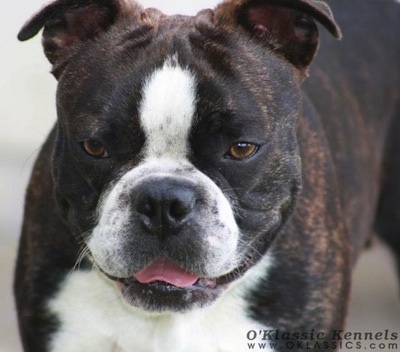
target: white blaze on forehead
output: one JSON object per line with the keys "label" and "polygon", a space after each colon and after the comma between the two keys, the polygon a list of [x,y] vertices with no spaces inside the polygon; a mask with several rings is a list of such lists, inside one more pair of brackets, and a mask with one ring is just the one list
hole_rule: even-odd
{"label": "white blaze on forehead", "polygon": [[146,146],[145,155],[147,158],[164,156],[178,159],[186,157],[189,149],[188,140],[190,131],[194,117],[196,104],[196,88],[195,79],[190,71],[179,66],[173,59],[166,61],[163,67],[155,71],[149,78],[144,86],[143,95],[143,99],[140,108],[140,120],[146,136]]}

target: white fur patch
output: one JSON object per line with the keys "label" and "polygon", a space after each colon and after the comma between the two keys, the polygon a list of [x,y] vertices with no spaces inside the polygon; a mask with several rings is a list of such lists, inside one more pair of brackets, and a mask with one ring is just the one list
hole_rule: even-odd
{"label": "white fur patch", "polygon": [[143,267],[133,267],[134,261],[127,262],[126,258],[123,254],[127,249],[127,236],[131,242],[137,237],[136,249],[140,254],[143,238],[130,229],[130,218],[131,214],[130,205],[125,202],[126,194],[130,194],[132,188],[144,180],[151,179],[155,181],[166,177],[173,178],[179,181],[192,182],[203,189],[203,196],[210,205],[215,204],[218,213],[214,214],[210,206],[201,208],[198,215],[198,237],[203,238],[208,248],[208,258],[204,252],[205,269],[207,269],[206,277],[219,277],[232,271],[242,260],[241,253],[237,253],[239,236],[239,229],[234,217],[233,210],[228,200],[215,183],[208,177],[195,168],[187,161],[178,161],[161,158],[147,161],[127,172],[112,189],[108,192],[99,208],[100,217],[98,225],[94,228],[87,244],[97,264],[109,275],[119,277],[127,277],[131,276]]}
{"label": "white fur patch", "polygon": [[140,109],[140,120],[147,139],[145,157],[158,157],[163,156],[177,159],[186,158],[188,151],[188,139],[195,112],[196,102],[195,85],[196,87],[195,79],[191,72],[179,66],[174,58],[166,61],[163,67],[152,74],[145,85],[143,93],[143,100]]}
{"label": "white fur patch", "polygon": [[[272,262],[268,256],[228,289],[221,298],[210,307],[183,314],[174,313],[162,314],[148,314],[127,305],[114,285],[102,278],[96,271],[86,272],[77,271],[67,277],[60,291],[49,304],[50,311],[57,316],[61,324],[60,330],[53,336],[50,352],[86,352],[90,351],[103,352],[243,352],[248,350],[248,343],[247,334],[249,330],[271,329],[259,325],[247,317],[245,296],[248,289],[254,286],[261,277],[265,276]],[[272,351],[264,348],[259,349],[257,343],[254,351]]]}

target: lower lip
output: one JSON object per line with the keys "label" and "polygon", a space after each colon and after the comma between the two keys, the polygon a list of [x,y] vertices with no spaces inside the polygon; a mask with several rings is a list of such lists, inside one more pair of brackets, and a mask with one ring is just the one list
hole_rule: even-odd
{"label": "lower lip", "polygon": [[146,311],[153,312],[165,312],[170,311],[179,312],[183,312],[202,307],[212,304],[231,283],[243,275],[251,265],[254,259],[253,256],[247,256],[247,260],[239,267],[230,273],[223,276],[217,279],[199,279],[194,285],[184,288],[177,287],[163,282],[155,282],[143,284],[133,278],[123,279],[112,277],[103,272],[108,278],[115,282],[119,292],[121,292],[123,297],[128,304]]}
{"label": "lower lip", "polygon": [[226,287],[226,285],[216,285],[214,280],[201,279],[195,284],[189,287],[181,288],[165,283],[156,281],[148,284],[142,284],[133,278],[116,283],[119,291],[121,292],[124,298],[130,305],[152,312],[158,312],[169,311],[182,312],[201,307],[207,306],[217,299]]}

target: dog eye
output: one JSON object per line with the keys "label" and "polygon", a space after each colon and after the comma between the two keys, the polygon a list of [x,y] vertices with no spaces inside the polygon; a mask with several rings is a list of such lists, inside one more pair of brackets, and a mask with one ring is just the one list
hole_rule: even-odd
{"label": "dog eye", "polygon": [[82,143],[82,147],[85,152],[90,156],[96,158],[108,158],[109,156],[107,151],[103,145],[103,144],[95,140],[86,140]]}
{"label": "dog eye", "polygon": [[235,144],[230,147],[228,153],[225,155],[229,158],[231,158],[237,160],[242,160],[250,158],[255,155],[258,150],[259,146],[252,143],[240,142]]}

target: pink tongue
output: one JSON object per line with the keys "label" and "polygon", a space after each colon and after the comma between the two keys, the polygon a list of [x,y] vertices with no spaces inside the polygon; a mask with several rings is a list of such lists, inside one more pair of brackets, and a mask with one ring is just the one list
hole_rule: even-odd
{"label": "pink tongue", "polygon": [[156,281],[162,281],[177,287],[183,288],[188,287],[194,284],[194,283],[200,278],[192,274],[186,272],[181,268],[165,258],[159,258],[149,265],[134,275],[134,278],[141,283],[144,284],[150,283]]}

